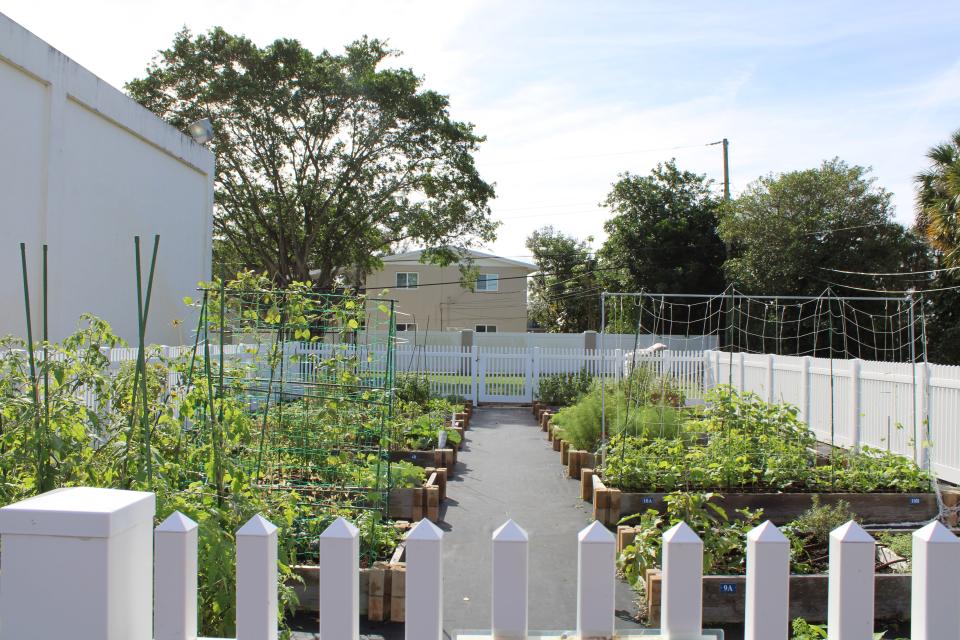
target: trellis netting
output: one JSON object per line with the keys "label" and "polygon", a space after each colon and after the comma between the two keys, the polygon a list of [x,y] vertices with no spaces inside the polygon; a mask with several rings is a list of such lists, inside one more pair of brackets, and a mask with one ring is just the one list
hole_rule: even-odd
{"label": "trellis netting", "polygon": [[386,516],[391,485],[388,428],[393,409],[395,320],[393,301],[359,295],[318,294],[305,287],[273,290],[236,282],[229,287],[215,285],[201,290],[198,351],[203,353],[203,382],[213,397],[229,394],[243,398],[259,429],[259,446],[248,455],[255,484],[260,490],[294,492],[313,515],[295,526],[299,558],[316,554],[316,538],[334,516],[350,512],[354,518],[374,522]]}
{"label": "trellis netting", "polygon": [[[617,342],[623,353],[623,375],[600,385],[600,449],[604,463],[633,459],[632,472],[645,476],[631,480],[653,490],[681,486],[692,489],[749,490],[763,486],[779,490],[792,489],[789,478],[776,476],[784,465],[814,469],[837,449],[817,447],[817,439],[801,420],[797,408],[735,391],[743,373],[735,370],[735,357],[726,357],[715,371],[706,367],[704,354],[680,354],[664,347],[671,337],[712,336],[720,351],[735,354],[769,354],[773,356],[810,356],[829,368],[829,385],[818,400],[829,403],[831,426],[828,440],[833,443],[832,416],[835,398],[843,402],[847,390],[833,376],[833,366],[846,371],[845,364],[854,359],[892,363],[918,363],[926,360],[923,302],[919,297],[838,296],[828,289],[816,297],[747,295],[731,288],[719,295],[636,293],[603,293],[600,348],[607,334],[634,334],[634,346]],[[724,440],[715,438],[717,431],[742,429],[749,422],[760,430],[740,431],[736,451],[719,451]],[[754,482],[750,473],[725,475],[730,455],[745,457],[740,463],[758,470]],[[829,488],[831,476],[806,479],[822,489]],[[652,337],[653,346],[640,347],[640,336]],[[712,470],[709,479],[696,476],[703,469]],[[792,455],[806,456],[804,460],[785,460]],[[783,447],[770,446],[773,439]]]}

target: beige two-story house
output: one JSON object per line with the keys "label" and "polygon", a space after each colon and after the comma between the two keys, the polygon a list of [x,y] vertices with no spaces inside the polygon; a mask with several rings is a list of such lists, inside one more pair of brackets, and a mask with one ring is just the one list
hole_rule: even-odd
{"label": "beige two-story house", "polygon": [[480,274],[472,290],[462,285],[459,266],[455,264],[444,267],[420,263],[421,251],[412,251],[383,258],[383,269],[369,275],[364,286],[368,292],[390,291],[386,296],[398,301],[397,331],[443,331],[472,330],[479,333],[490,332],[525,332],[527,328],[527,276],[537,269],[531,264],[476,251],[469,251],[473,264]]}

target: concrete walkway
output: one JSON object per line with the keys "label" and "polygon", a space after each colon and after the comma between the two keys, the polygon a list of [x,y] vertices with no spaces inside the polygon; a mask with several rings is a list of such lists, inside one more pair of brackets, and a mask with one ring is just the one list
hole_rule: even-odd
{"label": "concrete walkway", "polygon": [[[456,473],[448,485],[448,497],[441,525],[447,532],[444,539],[444,608],[445,628],[450,634],[459,629],[486,629],[490,626],[491,533],[509,518],[513,518],[530,535],[529,598],[529,624],[531,630],[573,630],[576,625],[576,595],[577,533],[591,521],[590,505],[579,500],[579,483],[564,476],[558,453],[554,452],[535,422],[529,408],[480,408],[475,412],[467,435],[465,448],[459,453]],[[624,583],[618,580],[616,604],[618,627],[635,628],[639,626],[630,617],[635,611],[633,591]]]}
{"label": "concrete walkway", "polygon": [[[459,453],[455,475],[448,483],[447,498],[439,525],[444,531],[444,626],[447,638],[453,638],[456,630],[489,629],[491,601],[491,532],[511,517],[529,533],[529,630],[574,630],[576,626],[577,568],[577,533],[592,521],[590,505],[580,500],[579,482],[566,478],[558,456],[535,422],[528,407],[518,408],[480,408],[474,413],[464,447]],[[616,624],[618,628],[639,628],[631,617],[635,613],[634,594],[627,584],[618,580],[616,590]],[[371,638],[403,639],[403,624],[375,624],[362,620],[360,630]],[[312,628],[316,618],[300,619],[297,628]],[[316,638],[312,633],[296,634],[297,640]]]}

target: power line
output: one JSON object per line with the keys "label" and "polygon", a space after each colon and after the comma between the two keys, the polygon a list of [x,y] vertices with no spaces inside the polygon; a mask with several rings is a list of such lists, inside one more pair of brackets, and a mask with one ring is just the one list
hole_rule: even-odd
{"label": "power line", "polygon": [[849,271],[822,267],[818,267],[822,270],[851,275],[874,276],[897,276],[920,275],[928,275],[960,269],[960,267],[949,267],[937,269],[921,271],[903,272],[865,272]]}
{"label": "power line", "polygon": [[594,154],[583,154],[571,156],[553,156],[501,162],[493,163],[482,163],[486,166],[500,166],[522,164],[527,164],[535,162],[576,160],[594,158],[620,156],[633,155],[645,153],[700,148],[714,145],[719,143],[714,142],[710,143],[690,144],[655,148],[642,149]]}

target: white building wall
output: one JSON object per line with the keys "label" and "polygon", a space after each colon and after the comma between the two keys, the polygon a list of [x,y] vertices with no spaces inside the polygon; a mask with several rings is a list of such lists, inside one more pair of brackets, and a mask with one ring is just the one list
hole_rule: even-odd
{"label": "white building wall", "polygon": [[48,243],[49,320],[51,339],[58,340],[75,330],[81,313],[89,312],[108,320],[123,338],[135,343],[137,314],[133,237],[140,234],[143,271],[146,279],[154,233],[161,236],[148,325],[148,342],[179,344],[187,341],[195,316],[181,303],[184,296],[193,295],[197,282],[210,278],[214,159],[213,154],[0,13],[0,278],[0,334],[25,335],[19,243],[26,241],[35,337],[40,333],[41,244]]}

